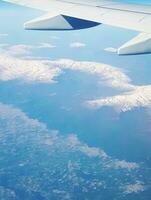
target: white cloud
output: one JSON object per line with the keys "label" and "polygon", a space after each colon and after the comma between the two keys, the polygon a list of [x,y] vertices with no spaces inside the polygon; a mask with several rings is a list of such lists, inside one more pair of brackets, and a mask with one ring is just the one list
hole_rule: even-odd
{"label": "white cloud", "polygon": [[100,80],[108,86],[112,87],[116,89],[120,89],[124,91],[119,95],[87,101],[86,104],[87,105],[91,108],[98,109],[104,106],[110,106],[114,107],[117,111],[121,112],[125,112],[138,107],[150,108],[151,106],[151,85],[142,86],[138,86],[131,83],[131,79],[121,70],[118,68],[108,65],[100,63],[90,62],[80,62],[71,60],[63,59],[62,60],[54,61],[45,61],[54,65],[55,65],[61,69],[65,69],[76,70],[95,75],[100,78]]}
{"label": "white cloud", "polygon": [[139,168],[139,165],[137,163],[133,162],[128,162],[124,160],[116,160],[112,163],[116,169],[124,169],[131,170]]}
{"label": "white cloud", "polygon": [[30,54],[32,49],[33,49],[33,46],[29,45],[19,44],[21,45],[16,45],[8,46],[10,45],[6,46],[4,46],[2,47],[6,49],[4,50],[6,50],[8,54],[16,56],[17,55],[26,55]]}
{"label": "white cloud", "polygon": [[79,42],[74,42],[70,44],[70,47],[73,48],[81,48],[86,46],[86,44]]}
{"label": "white cloud", "polygon": [[53,79],[60,74],[61,70],[59,68],[49,65],[49,66],[43,63],[42,61],[30,60],[21,59],[10,56],[6,54],[1,54],[0,57],[0,66],[1,64],[0,73],[0,80],[2,81],[6,81],[18,79],[20,80],[32,82],[34,81],[36,82],[49,83],[53,83],[54,81]]}
{"label": "white cloud", "polygon": [[59,199],[66,200],[71,200],[72,198],[69,193],[69,192],[62,190],[54,189],[55,190],[51,191],[59,197],[61,198]]}
{"label": "white cloud", "polygon": [[41,43],[37,45],[36,45],[20,44],[16,45],[0,44],[1,51],[2,50],[7,52],[7,54],[15,56],[24,56],[29,55],[31,54],[33,50],[38,49],[51,49],[56,48],[56,46],[49,43]]}
{"label": "white cloud", "polygon": [[[54,76],[58,76],[60,74],[61,70],[68,69],[73,70],[80,71],[94,75],[98,76],[102,82],[103,82],[109,86],[112,87],[119,89],[119,88],[124,89],[130,89],[134,88],[130,83],[130,79],[119,69],[115,67],[108,65],[100,63],[90,62],[80,62],[72,60],[65,59],[53,61],[47,60],[47,61],[40,59],[42,60],[27,60],[14,57],[4,51],[0,56],[1,68],[1,72],[0,79],[3,80],[10,80],[22,77],[24,76],[23,80],[24,79],[28,80],[27,79],[35,81],[39,79],[39,81],[48,82],[53,79]],[[16,49],[16,54],[26,53],[26,49],[27,50],[33,47],[20,45],[16,47],[14,46],[11,48]]]}
{"label": "white cloud", "polygon": [[69,137],[67,137],[66,142],[70,148],[75,149],[75,148],[79,150],[81,152],[85,154],[90,157],[97,157],[104,158],[108,158],[107,154],[102,150],[98,148],[93,147],[89,147],[89,146],[85,144],[81,144],[76,135],[69,135]]}
{"label": "white cloud", "polygon": [[93,62],[79,61],[70,60],[66,59],[60,59],[62,60],[52,61],[46,61],[46,63],[55,65],[60,68],[63,69],[67,69],[85,72],[86,73],[90,73],[90,74],[98,76],[102,82],[103,82],[109,86],[112,87],[119,89],[133,89],[134,87],[131,83],[131,81],[127,75],[121,70],[118,68],[106,64]]}
{"label": "white cloud", "polygon": [[55,65],[61,69],[65,69],[76,70],[95,75],[100,78],[100,82],[102,82],[106,84],[106,85],[116,89],[120,89],[124,91],[119,95],[87,101],[86,104],[87,105],[91,108],[98,109],[104,106],[111,106],[115,108],[118,112],[125,112],[138,107],[142,107],[146,108],[151,107],[151,85],[141,86],[134,85],[131,83],[131,79],[121,70],[118,68],[108,65],[100,63],[90,62],[80,62],[71,60],[63,59],[62,60],[54,61],[47,61],[45,62],[50,64]]}
{"label": "white cloud", "polygon": [[103,98],[92,100],[87,101],[86,104],[87,105],[92,108],[96,109],[100,108],[104,106],[112,106],[118,110],[120,112],[125,112],[137,107],[151,107],[151,85],[141,86],[134,85],[131,83],[131,79],[121,70],[118,68],[108,65],[100,63],[90,62],[80,62],[72,60],[62,59],[63,60],[51,61],[44,61],[49,64],[55,65],[61,69],[67,69],[80,71],[94,75],[95,75],[100,78],[100,82],[104,83],[108,86],[118,89],[124,90],[124,92],[123,92],[119,95]]}
{"label": "white cloud", "polygon": [[36,47],[39,48],[51,48],[49,49],[53,48],[56,48],[56,46],[49,43],[41,43]]}
{"label": "white cloud", "polygon": [[108,48],[103,49],[108,52],[117,53],[117,49],[112,47],[108,47]]}
{"label": "white cloud", "polygon": [[145,190],[145,186],[143,182],[138,181],[134,184],[129,184],[124,186],[123,189],[125,194],[137,193],[142,192]]}
{"label": "white cloud", "polygon": [[[111,96],[104,98],[96,99],[87,101],[86,104],[91,108],[98,109],[104,106],[112,106],[120,112],[125,112],[137,107],[151,107],[151,85],[143,86],[139,86],[131,84],[131,79],[120,69],[112,66],[101,63],[91,62],[82,61],[82,62],[73,60],[63,59],[54,61],[46,60],[32,60],[34,59],[27,60],[14,57],[9,55],[12,54],[17,55],[22,54],[24,55],[29,53],[33,46],[27,45],[21,45],[7,46],[7,44],[1,47],[5,49],[0,56],[1,70],[0,76],[0,80],[4,81],[18,79],[28,81],[37,81],[42,82],[49,83],[53,82],[54,77],[59,76],[62,70],[67,69],[79,71],[92,74],[99,78],[99,82],[104,84],[107,86],[117,89],[124,90],[120,95]],[[50,48],[53,46],[44,43],[38,48],[42,48],[46,47]]]}
{"label": "white cloud", "polygon": [[120,112],[125,112],[130,110],[134,108],[141,107],[147,107],[145,108],[151,107],[151,85],[146,85],[148,86],[138,86],[134,88],[136,89],[129,91],[131,92],[126,92],[120,95],[115,96],[111,97],[107,97],[103,99],[92,100],[87,102],[88,106],[89,106],[96,109],[100,108],[103,106],[111,106],[115,107],[116,110]]}
{"label": "white cloud", "polygon": [[94,147],[90,147],[87,145],[80,142],[76,135],[72,135],[72,134],[66,138],[66,142],[65,143],[73,150],[78,150],[86,155],[91,158],[99,158],[104,160],[105,161],[107,160],[107,162],[105,162],[105,167],[107,168],[116,169],[125,169],[129,171],[138,169],[140,167],[138,163],[133,162],[129,162],[125,160],[112,159],[110,156],[105,153],[102,149]]}
{"label": "white cloud", "polygon": [[[113,87],[119,89],[132,89],[133,85],[130,83],[131,81],[127,75],[118,68],[108,65],[102,63],[90,62],[80,62],[72,60],[64,59],[53,61],[47,60],[49,61],[45,61],[41,59],[41,60],[34,61],[34,63],[45,66],[47,66],[47,70],[50,67],[52,71],[52,68],[58,68],[56,69],[60,68],[60,70],[67,69],[81,71],[95,75],[99,77],[100,81],[101,83],[101,81],[111,87]],[[5,45],[3,46],[4,50],[3,49],[3,54],[1,54],[1,65],[5,68],[1,68],[3,73],[6,69],[6,74],[8,74],[9,72],[8,73],[9,69],[11,74],[12,70],[14,74],[17,73],[15,69],[16,67],[18,71],[18,66],[19,62],[22,62],[23,66],[25,66],[24,64],[27,64],[27,66],[31,63],[32,64],[33,64],[33,60],[21,59],[13,57],[14,56],[31,54],[30,53],[31,49],[35,48],[34,47],[29,45],[19,45],[9,46]],[[52,46],[45,43],[38,47],[41,48],[47,47],[51,48]],[[13,67],[5,67],[8,63],[12,63]],[[20,72],[21,68],[23,74],[24,67],[23,68],[23,69],[20,67],[18,74],[22,73]],[[45,82],[49,82],[47,76]],[[42,76],[47,75],[44,73],[42,73]],[[30,69],[32,70],[31,71],[35,68],[34,67]],[[29,68],[28,68],[24,70],[29,70]],[[13,56],[9,56],[9,55],[13,55]],[[49,77],[50,73],[48,73]]]}
{"label": "white cloud", "polygon": [[20,129],[22,124],[22,126],[25,132],[27,131],[27,132],[35,129],[39,132],[40,131],[46,131],[47,129],[47,127],[43,124],[39,122],[40,121],[34,119],[30,119],[26,114],[19,109],[18,108],[14,108],[13,106],[0,103],[0,119],[1,123],[3,122],[7,123],[5,124],[5,128],[2,126],[0,126],[1,137],[3,132],[3,131],[7,130],[8,133],[18,132],[19,135],[21,130]]}
{"label": "white cloud", "polygon": [[61,37],[57,36],[53,35],[55,36],[50,36],[50,38],[56,40],[61,39],[59,38]]}

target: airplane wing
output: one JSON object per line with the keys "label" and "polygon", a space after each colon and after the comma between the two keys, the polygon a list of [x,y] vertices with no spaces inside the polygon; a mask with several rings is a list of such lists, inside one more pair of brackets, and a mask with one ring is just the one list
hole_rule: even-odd
{"label": "airplane wing", "polygon": [[131,54],[151,53],[151,6],[138,5],[132,4],[121,3],[110,0],[49,0],[3,0],[5,1],[18,4],[19,5],[25,6],[41,10],[47,12],[43,16],[30,21],[25,23],[24,28],[30,30],[72,30],[92,27],[100,24],[104,24],[134,30],[141,32],[138,36],[122,46],[118,50],[118,54],[122,55]]}

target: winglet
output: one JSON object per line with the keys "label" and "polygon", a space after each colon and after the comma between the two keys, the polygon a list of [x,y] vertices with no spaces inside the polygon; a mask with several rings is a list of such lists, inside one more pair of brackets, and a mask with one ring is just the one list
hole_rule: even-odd
{"label": "winglet", "polygon": [[118,54],[121,55],[127,55],[138,54],[151,53],[151,34],[149,33],[142,33],[140,34],[136,37],[132,39],[132,40],[128,42],[118,49]]}

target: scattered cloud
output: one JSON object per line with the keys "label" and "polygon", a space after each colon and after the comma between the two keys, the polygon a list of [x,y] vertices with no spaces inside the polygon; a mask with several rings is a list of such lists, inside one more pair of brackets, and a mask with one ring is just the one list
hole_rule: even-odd
{"label": "scattered cloud", "polygon": [[85,144],[81,144],[76,135],[69,135],[69,137],[67,137],[66,142],[68,146],[72,149],[76,148],[77,150],[77,147],[79,151],[90,157],[97,157],[104,158],[108,158],[107,154],[102,150],[101,150],[98,148],[93,147],[89,147],[89,146]]}
{"label": "scattered cloud", "polygon": [[124,194],[138,193],[142,192],[146,189],[144,183],[139,181],[136,181],[136,183],[132,184],[125,185],[123,188],[124,192]]}
{"label": "scattered cloud", "polygon": [[37,45],[34,45],[22,44],[14,45],[4,44],[0,44],[0,46],[1,50],[6,51],[7,51],[7,54],[15,56],[26,56],[31,54],[32,52],[33,54],[33,50],[38,49],[51,49],[56,48],[56,46],[49,43],[41,43]]}
{"label": "scattered cloud", "polygon": [[31,49],[32,51],[33,47],[34,46],[21,44],[19,45],[13,45],[11,46],[7,45],[9,46],[6,45],[2,47],[7,51],[8,54],[16,56],[16,55],[20,55],[18,56],[23,55],[25,55],[23,56],[31,54]]}
{"label": "scattered cloud", "polygon": [[56,48],[56,46],[48,43],[42,43],[38,46],[36,47],[39,48],[51,48],[49,49],[53,48]]}
{"label": "scattered cloud", "polygon": [[[8,131],[12,132],[11,131],[11,130],[15,132],[18,131],[19,127],[19,124],[22,124],[25,128],[30,130],[31,128],[33,129],[37,128],[41,131],[46,131],[47,129],[47,127],[43,124],[41,123],[37,120],[31,119],[23,112],[19,109],[18,108],[14,108],[13,106],[1,103],[0,104],[0,121],[4,121],[8,124],[5,124],[9,127],[6,127]],[[1,126],[0,126],[1,129],[3,127]]]}
{"label": "scattered cloud", "polygon": [[[14,132],[18,134],[20,134],[19,132],[24,130],[28,132],[30,130],[33,134],[35,130],[37,134],[38,133],[42,133],[40,135],[41,137],[43,135],[42,140],[38,141],[42,144],[50,145],[57,143],[60,145],[64,145],[66,146],[66,150],[70,149],[71,152],[75,152],[78,151],[87,156],[90,158],[96,157],[97,158],[105,160],[110,161],[110,167],[116,169],[120,168],[124,168],[130,170],[134,170],[139,168],[139,164],[132,162],[128,162],[124,160],[113,159],[108,155],[102,149],[94,147],[91,147],[86,144],[81,142],[75,134],[69,134],[69,135],[65,137],[61,136],[61,135],[58,130],[49,130],[45,124],[35,119],[29,118],[24,112],[19,109],[12,106],[13,105],[8,105],[1,103],[0,104],[0,122],[6,123],[5,126],[8,132],[12,134]],[[3,131],[0,131],[0,133],[1,134],[6,131],[3,127]],[[1,130],[2,127],[0,125],[0,130]],[[37,137],[38,139],[38,134]]]}
{"label": "scattered cloud", "polygon": [[61,37],[57,36],[53,35],[55,36],[50,36],[50,38],[56,40],[61,39],[59,38]]}
{"label": "scattered cloud", "polygon": [[70,47],[73,48],[81,48],[86,46],[86,44],[79,42],[74,42],[70,44]]}
{"label": "scattered cloud", "polygon": [[[30,118],[21,110],[10,105],[7,105],[0,103],[0,123],[4,125],[0,127],[0,140],[2,152],[1,153],[1,161],[6,159],[6,155],[8,162],[15,153],[16,158],[15,165],[9,166],[11,172],[10,177],[11,179],[14,171],[19,167],[23,170],[30,171],[30,173],[25,176],[19,173],[15,174],[15,187],[19,186],[23,191],[34,192],[45,195],[53,195],[51,194],[59,195],[68,190],[70,198],[75,192],[69,187],[71,186],[78,189],[78,191],[84,194],[90,194],[97,190],[99,191],[107,188],[114,187],[113,189],[117,191],[117,193],[122,192],[121,195],[124,193],[126,195],[133,192],[142,192],[148,183],[146,178],[146,184],[143,184],[140,175],[141,173],[148,174],[149,172],[144,173],[145,170],[149,170],[144,165],[142,166],[137,163],[119,160],[108,155],[102,149],[90,146],[80,141],[75,134],[70,134],[65,136],[56,130],[49,130],[45,124],[35,119]],[[53,196],[43,196],[48,200],[53,198]],[[24,150],[24,157],[17,156]],[[3,170],[3,176],[7,175],[8,171]],[[2,169],[7,167],[4,162]],[[44,182],[48,187],[42,187]],[[45,188],[49,188],[49,192],[45,191]],[[128,183],[125,184],[125,180],[129,180]],[[58,182],[58,186],[57,189],[55,183]],[[34,170],[33,172],[31,169],[31,164]],[[40,164],[38,155],[40,155]],[[41,176],[36,176],[37,174],[41,174]],[[112,177],[108,175],[112,173]],[[57,176],[57,181],[56,178],[55,173]]]}
{"label": "scattered cloud", "polygon": [[[111,168],[116,168],[114,169],[120,168],[124,168],[130,170],[134,170],[140,166],[136,163],[124,161],[121,161],[117,159],[113,159],[105,153],[102,149],[94,147],[90,147],[86,144],[81,142],[75,134],[70,134],[66,137],[62,137],[59,132],[60,131],[54,130],[48,130],[47,126],[43,123],[39,122],[38,120],[29,118],[24,112],[17,108],[14,108],[13,106],[0,103],[0,121],[3,122],[7,123],[6,125],[7,131],[11,133],[12,135],[12,132],[16,132],[17,134],[21,134],[17,132],[19,131],[26,130],[30,130],[32,133],[32,129],[36,131],[36,133],[41,133],[45,132],[46,134],[45,133],[43,138],[44,139],[39,142],[42,143],[49,145],[55,144],[57,141],[60,146],[60,142],[62,141],[61,145],[65,145],[68,148],[73,152],[78,151],[91,158],[92,157],[97,157],[101,159],[107,159],[111,163],[115,165],[110,165]],[[21,123],[24,128],[22,129],[20,125],[21,125]]]}
{"label": "scattered cloud", "polygon": [[117,49],[112,47],[108,47],[108,48],[103,49],[108,52],[117,53]]}
{"label": "scattered cloud", "polygon": [[120,169],[120,168],[124,169],[131,170],[139,168],[139,165],[137,163],[133,162],[128,162],[124,160],[115,160],[113,163],[113,164],[116,169]]}

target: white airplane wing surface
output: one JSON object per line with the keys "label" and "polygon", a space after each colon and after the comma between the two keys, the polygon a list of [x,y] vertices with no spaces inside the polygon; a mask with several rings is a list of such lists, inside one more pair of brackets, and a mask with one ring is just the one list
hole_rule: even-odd
{"label": "white airplane wing surface", "polygon": [[151,53],[151,6],[139,5],[125,3],[121,3],[110,0],[4,0],[4,1],[18,4],[19,5],[25,6],[41,10],[47,12],[42,16],[25,23],[25,29],[32,30],[71,30],[87,28],[101,24],[104,24],[124,28],[139,31],[140,33],[137,37],[128,42],[118,49],[118,54],[122,55],[131,54]]}

